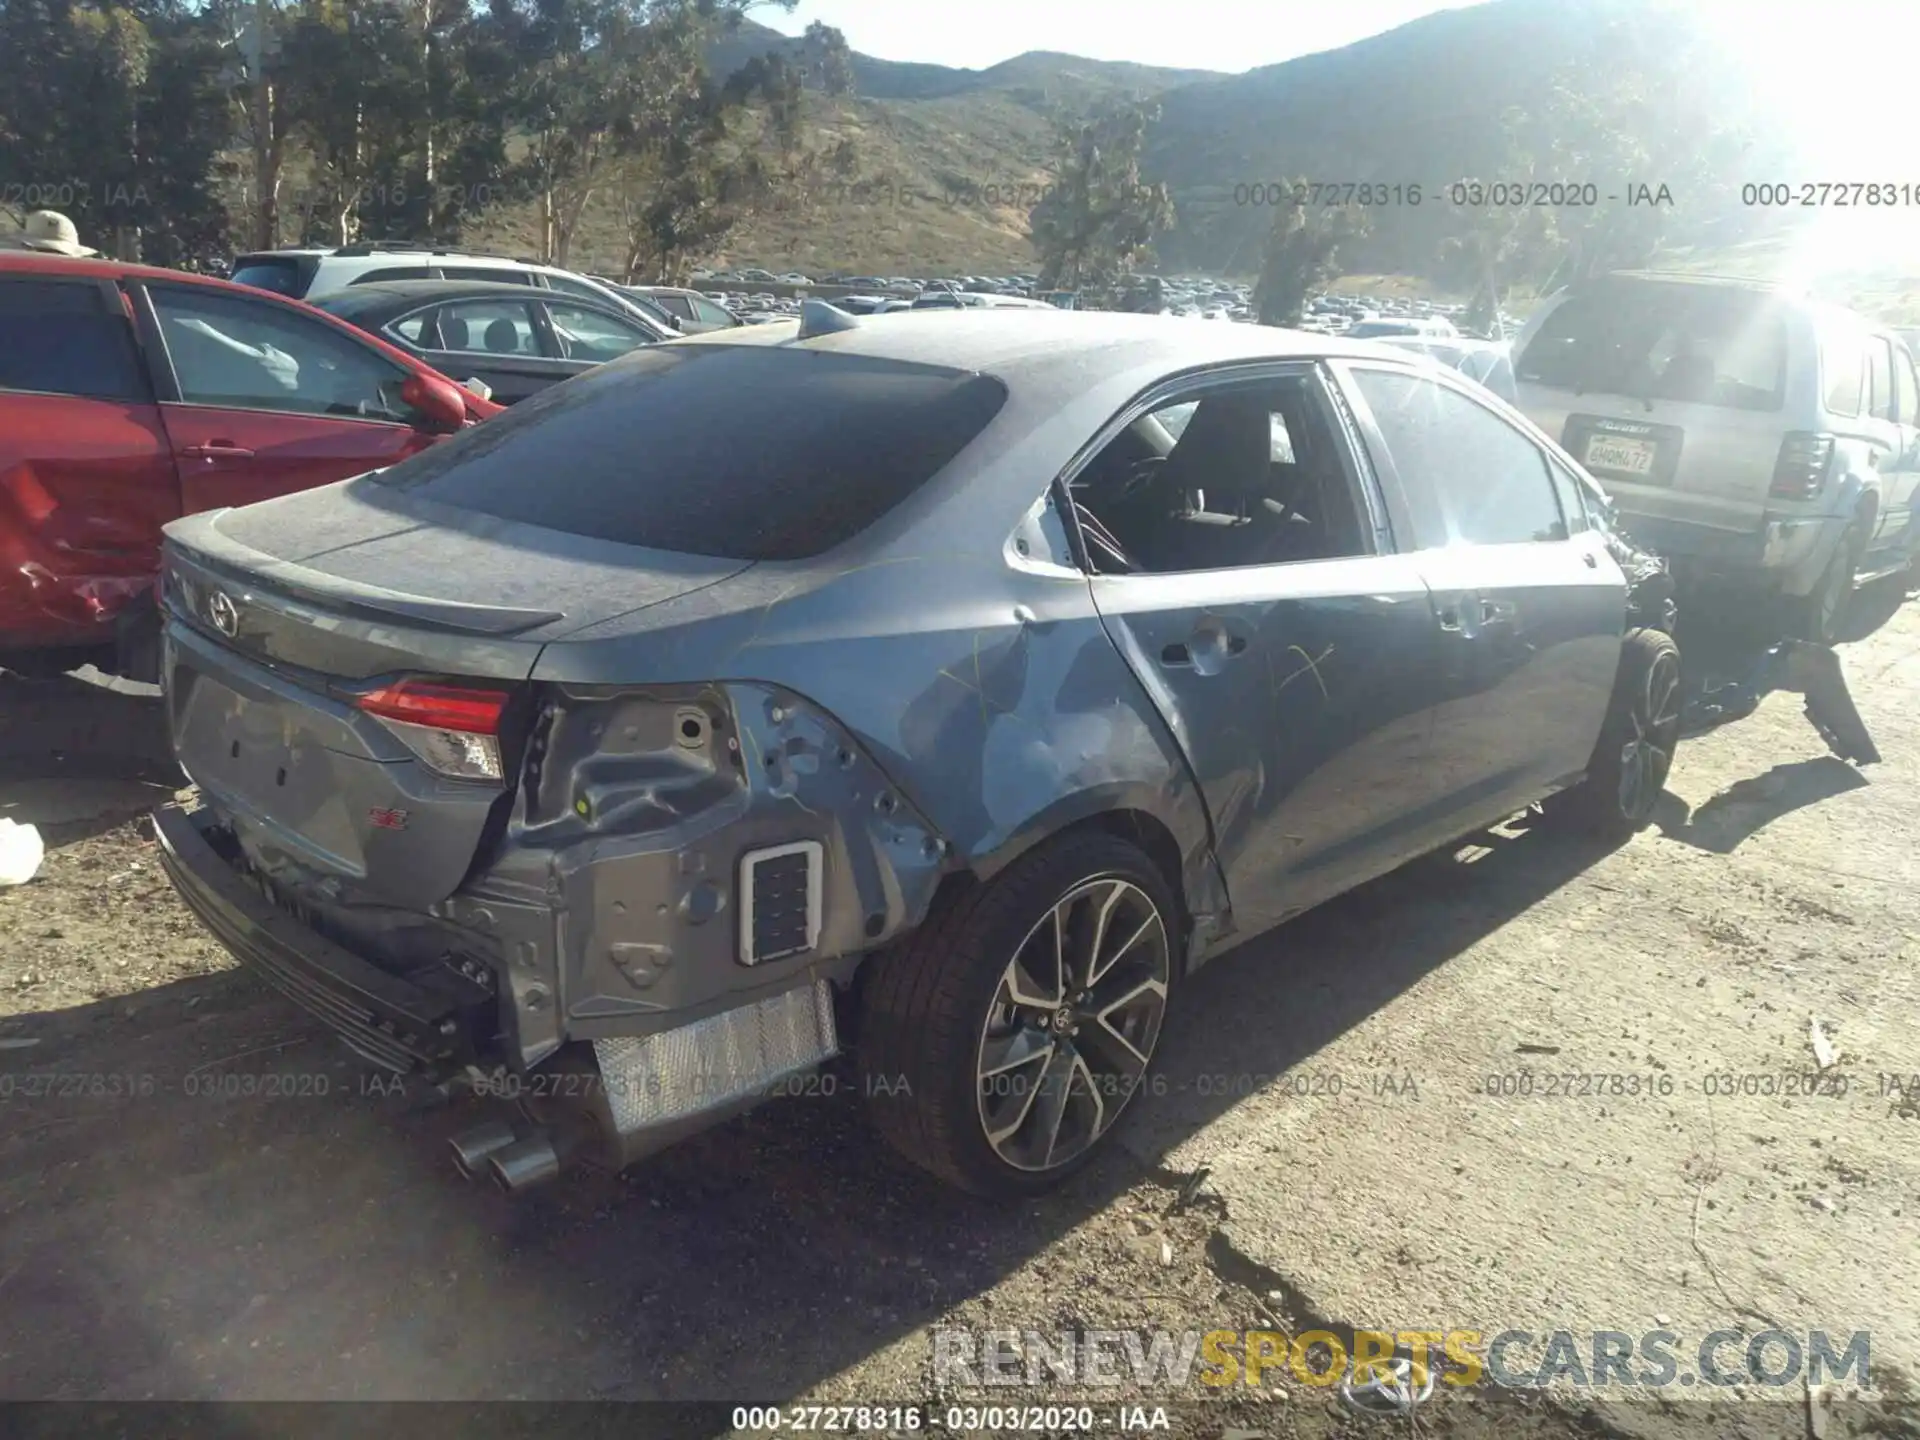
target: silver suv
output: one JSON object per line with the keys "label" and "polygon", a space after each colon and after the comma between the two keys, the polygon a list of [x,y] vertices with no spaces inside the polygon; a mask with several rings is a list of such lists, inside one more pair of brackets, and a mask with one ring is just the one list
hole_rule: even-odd
{"label": "silver suv", "polygon": [[401,244],[371,242],[335,248],[295,248],[240,254],[232,261],[232,281],[311,303],[356,285],[407,280],[448,279],[527,284],[593,300],[639,316],[669,336],[680,331],[679,321],[656,303],[619,287],[556,267],[511,257]]}
{"label": "silver suv", "polygon": [[1915,549],[1914,489],[1920,477],[1920,378],[1901,338],[1853,313],[1760,282],[1622,272],[1561,292],[1536,311],[1516,343],[1515,379],[1521,409],[1583,463],[1614,497],[1623,526],[1643,544],[1672,559],[1677,579],[1751,583],[1788,601],[1792,629],[1806,638],[1831,642],[1853,586],[1907,567]]}

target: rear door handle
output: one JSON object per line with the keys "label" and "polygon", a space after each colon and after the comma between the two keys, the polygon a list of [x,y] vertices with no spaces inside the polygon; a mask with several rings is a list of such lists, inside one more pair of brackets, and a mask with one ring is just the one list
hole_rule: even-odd
{"label": "rear door handle", "polygon": [[250,459],[255,457],[255,451],[249,448],[235,446],[227,442],[216,441],[210,443],[183,447],[180,453],[186,458],[214,460],[221,459]]}
{"label": "rear door handle", "polygon": [[[1163,646],[1160,657],[1162,665],[1173,668],[1190,667],[1195,663],[1192,649],[1189,643],[1175,642]],[[1247,650],[1248,642],[1243,635],[1226,634],[1223,648],[1228,658],[1239,656]],[[1202,636],[1196,635],[1195,640],[1204,642],[1210,651],[1215,647]]]}
{"label": "rear door handle", "polygon": [[1517,614],[1517,608],[1513,601],[1488,598],[1483,598],[1479,601],[1481,620],[1486,623],[1502,623],[1511,622]]}
{"label": "rear door handle", "polygon": [[1463,631],[1463,627],[1458,608],[1453,606],[1449,606],[1442,609],[1439,613],[1438,620],[1440,628],[1444,631],[1457,633]]}

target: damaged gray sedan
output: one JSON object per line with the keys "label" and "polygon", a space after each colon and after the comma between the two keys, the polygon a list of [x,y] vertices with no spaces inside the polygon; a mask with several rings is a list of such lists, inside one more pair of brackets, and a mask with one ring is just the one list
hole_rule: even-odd
{"label": "damaged gray sedan", "polygon": [[157,831],[174,885],[222,942],[371,1061],[518,1100],[455,1146],[462,1166],[519,1188],[581,1155],[618,1168],[769,1095],[791,1090],[845,1047],[884,1136],[926,1169],[976,1193],[1031,1193],[1086,1162],[1142,1089],[1179,986],[1217,950],[1543,798],[1619,835],[1647,819],[1678,734],[1677,652],[1637,616],[1586,479],[1556,445],[1479,387],[1403,351],[1258,327],[1173,325],[1154,317],[986,311],[859,320],[813,306],[801,323],[735,330],[633,353],[385,472],[169,526],[163,592],[168,719],[199,808],[161,811]]}

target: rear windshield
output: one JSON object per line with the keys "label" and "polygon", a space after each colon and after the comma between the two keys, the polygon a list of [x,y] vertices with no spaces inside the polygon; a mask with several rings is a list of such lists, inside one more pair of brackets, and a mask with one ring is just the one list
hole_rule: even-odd
{"label": "rear windshield", "polygon": [[1780,410],[1784,399],[1787,342],[1784,321],[1776,304],[1762,294],[1697,286],[1642,284],[1602,286],[1569,298],[1549,314],[1514,366],[1517,380],[1576,391],[1688,402],[1742,410]]}
{"label": "rear windshield", "polygon": [[306,268],[298,257],[241,256],[236,262],[230,278],[233,282],[269,291],[296,299],[303,297],[311,279]]}
{"label": "rear windshield", "polygon": [[794,560],[821,554],[864,530],[936,474],[993,420],[1007,397],[1001,382],[978,374],[785,347],[677,345],[640,351],[536,395],[497,417],[379,474],[378,482],[409,490],[424,499],[561,531],[645,547],[738,560]]}

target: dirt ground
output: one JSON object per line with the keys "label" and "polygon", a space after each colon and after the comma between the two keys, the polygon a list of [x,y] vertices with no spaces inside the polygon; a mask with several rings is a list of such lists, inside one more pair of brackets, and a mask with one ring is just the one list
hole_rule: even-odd
{"label": "dirt ground", "polygon": [[[159,872],[143,813],[173,792],[156,699],[74,681],[32,685],[0,675],[0,814],[40,824],[50,850],[39,879],[0,895],[0,1399],[935,1401],[928,1329],[945,1324],[1030,1329],[1671,1329],[1692,1341],[1716,1327],[1870,1330],[1878,1401],[1844,1403],[1810,1433],[1920,1436],[1904,1378],[1920,1370],[1920,1087],[1920,1007],[1920,864],[1913,841],[1920,763],[1920,610],[1892,595],[1862,606],[1864,637],[1844,649],[1856,696],[1886,760],[1861,771],[1830,757],[1790,696],[1685,747],[1658,825],[1612,853],[1526,823],[1406,869],[1218,960],[1189,986],[1162,1052],[1171,1091],[1129,1117],[1120,1150],[1043,1202],[998,1208],[956,1196],[896,1163],[871,1134],[851,1093],[770,1105],[618,1178],[588,1171],[514,1202],[459,1179],[442,1154],[476,1102],[386,1088],[302,1015],[240,973],[178,903]],[[1264,1386],[1099,1398],[1165,1404],[1177,1435],[1411,1434],[1810,1434],[1802,1391],[1617,1402],[1489,1389],[1443,1395],[1407,1421],[1352,1416],[1323,1388]],[[1815,1071],[1810,1023],[1838,1050],[1819,1096],[1746,1094],[1763,1077]],[[1640,1094],[1605,1093],[1614,1075],[1644,1077]]]}

